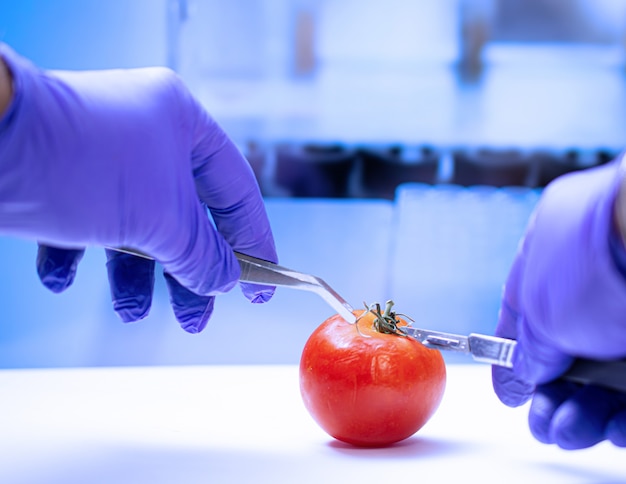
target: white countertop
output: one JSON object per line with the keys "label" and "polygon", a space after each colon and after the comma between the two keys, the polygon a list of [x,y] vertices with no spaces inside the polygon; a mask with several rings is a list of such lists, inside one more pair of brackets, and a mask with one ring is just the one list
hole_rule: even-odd
{"label": "white countertop", "polygon": [[526,428],[526,408],[510,409],[500,404],[491,390],[489,366],[478,365],[449,365],[447,390],[438,412],[417,435],[392,447],[380,449],[357,449],[331,439],[315,424],[300,402],[297,366],[204,366],[23,370],[0,370],[0,482],[8,484],[137,483],[251,483],[418,482],[597,483],[626,482],[625,450],[602,444],[588,450],[569,452],[535,442]]}

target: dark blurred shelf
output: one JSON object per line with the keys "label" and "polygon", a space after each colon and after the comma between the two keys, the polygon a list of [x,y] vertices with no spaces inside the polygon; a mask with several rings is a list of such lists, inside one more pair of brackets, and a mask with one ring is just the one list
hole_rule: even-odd
{"label": "dark blurred shelf", "polygon": [[319,198],[373,198],[393,200],[398,186],[411,182],[435,185],[441,183],[453,184],[467,187],[480,185],[497,187],[514,186],[542,188],[559,176],[606,163],[615,158],[619,153],[605,148],[552,150],[539,149],[451,148],[422,145],[354,146],[338,143],[296,144],[279,144],[261,149],[254,143],[249,143],[247,155],[265,196],[277,196]]}
{"label": "dark blurred shelf", "polygon": [[276,147],[275,152],[276,161],[274,175],[274,180],[276,184],[286,190],[289,195],[296,197],[344,198],[349,196],[349,181],[357,159],[355,152],[337,144],[321,145],[306,144],[293,146],[289,145],[280,145]]}
{"label": "dark blurred shelf", "polygon": [[507,186],[528,186],[531,169],[531,165],[523,156],[521,152],[514,150],[479,149],[475,151],[455,150],[452,155],[454,163],[454,170],[451,182],[462,186],[487,185],[500,187]]}
{"label": "dark blurred shelf", "polygon": [[383,150],[377,150],[362,148],[357,151],[359,160],[361,164],[360,185],[363,197],[393,199],[398,185],[408,182],[417,182],[431,184],[435,184],[438,180],[440,154],[430,147],[423,146],[406,156],[406,147],[398,146],[393,146]]}

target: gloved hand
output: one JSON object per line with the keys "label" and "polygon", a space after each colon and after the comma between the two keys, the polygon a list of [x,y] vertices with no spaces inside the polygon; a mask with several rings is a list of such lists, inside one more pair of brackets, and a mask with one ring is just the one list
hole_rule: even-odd
{"label": "gloved hand", "polygon": [[607,165],[564,176],[556,180],[546,188],[534,213],[506,283],[496,335],[517,339],[518,343],[513,359],[513,370],[493,367],[493,382],[496,393],[502,402],[510,406],[518,406],[533,398],[529,412],[529,425],[532,433],[540,442],[556,444],[565,449],[585,448],[607,439],[619,446],[626,446],[626,396],[591,385],[586,386],[553,381],[565,372],[576,357],[602,360],[626,357],[626,253],[614,220],[614,205],[623,174],[619,160]]}
{"label": "gloved hand", "polygon": [[[214,296],[232,289],[239,278],[239,266],[232,250],[277,262],[273,238],[258,185],[246,160],[173,72],[163,68],[82,72],[41,71],[1,43],[0,54],[13,75],[13,98],[0,123],[0,233],[39,240],[37,267],[43,283],[54,291],[61,291],[71,284],[85,247],[94,246],[131,248],[151,256],[163,266],[175,315],[185,330],[194,333],[204,329],[212,311]],[[114,308],[125,322],[144,318],[151,305],[155,261],[107,250],[107,265]],[[255,303],[269,300],[274,288],[242,284],[243,293]]]}

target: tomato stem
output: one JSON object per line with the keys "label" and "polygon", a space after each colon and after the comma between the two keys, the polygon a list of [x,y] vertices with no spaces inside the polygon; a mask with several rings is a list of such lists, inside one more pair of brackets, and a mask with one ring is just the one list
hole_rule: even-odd
{"label": "tomato stem", "polygon": [[391,310],[394,304],[392,300],[386,301],[384,312],[381,313],[381,307],[379,303],[376,303],[369,308],[369,311],[376,316],[373,323],[373,328],[380,333],[389,334],[395,334],[404,336],[405,334],[398,329],[398,323],[400,322],[397,318],[396,313]]}

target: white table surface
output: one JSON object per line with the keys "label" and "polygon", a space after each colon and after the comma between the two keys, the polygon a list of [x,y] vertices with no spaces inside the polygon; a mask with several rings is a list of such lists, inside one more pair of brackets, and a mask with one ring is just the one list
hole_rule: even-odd
{"label": "white table surface", "polygon": [[533,441],[526,427],[526,408],[510,409],[500,404],[491,389],[488,365],[449,365],[447,390],[438,412],[417,435],[392,447],[380,449],[357,449],[331,439],[315,424],[300,402],[297,366],[214,366],[17,370],[0,370],[0,482],[7,484],[140,483],[263,483],[406,482],[609,483],[626,482],[625,450],[602,444],[588,450],[568,452]]}

